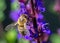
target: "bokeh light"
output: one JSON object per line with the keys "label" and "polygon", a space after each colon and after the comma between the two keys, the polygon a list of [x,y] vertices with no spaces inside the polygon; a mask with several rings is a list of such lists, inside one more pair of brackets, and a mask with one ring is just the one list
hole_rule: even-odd
{"label": "bokeh light", "polygon": [[[19,7],[19,5],[18,0],[13,0],[15,1],[12,0],[11,3],[11,10],[13,10],[13,11],[18,9]],[[12,1],[13,1],[13,2],[12,3]]]}
{"label": "bokeh light", "polygon": [[54,3],[52,3],[50,4],[48,9],[50,13],[57,14],[57,13],[54,9]]}
{"label": "bokeh light", "polygon": [[60,43],[60,36],[56,34],[54,34],[50,37],[52,38],[50,39],[52,43]]}
{"label": "bokeh light", "polygon": [[8,42],[9,43],[10,42],[11,43],[15,42],[17,37],[17,33],[15,29],[11,30],[6,33],[6,39]]}
{"label": "bokeh light", "polygon": [[4,11],[6,9],[5,0],[0,0],[0,11]]}

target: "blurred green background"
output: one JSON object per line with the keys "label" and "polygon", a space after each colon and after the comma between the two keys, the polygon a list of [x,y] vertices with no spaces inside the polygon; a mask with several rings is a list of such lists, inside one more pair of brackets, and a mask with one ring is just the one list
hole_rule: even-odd
{"label": "blurred green background", "polygon": [[[47,22],[49,22],[50,26],[50,30],[51,28],[52,32],[55,32],[58,27],[60,27],[60,20],[59,22],[60,18],[58,18],[59,16],[59,14],[53,10],[53,8],[55,0],[44,0],[44,3],[46,10],[43,14],[44,15]],[[17,7],[18,5],[16,1],[14,3],[13,2],[11,6],[11,1],[9,0],[0,0],[1,4],[0,5],[0,21],[3,25],[3,27],[4,27],[13,22],[9,17],[10,11],[15,9],[19,9]],[[2,1],[2,2],[1,3],[1,1]],[[14,5],[14,6],[13,7],[13,5]]]}
{"label": "blurred green background", "polygon": [[[0,32],[4,34],[3,32],[5,27],[13,22],[9,17],[9,14],[10,14],[11,10],[15,10],[18,9],[19,7],[17,7],[18,5],[16,1],[14,3],[11,3],[11,0],[0,0]],[[55,33],[58,28],[60,28],[60,18],[59,17],[60,17],[60,15],[56,12],[53,9],[55,3],[55,0],[44,0],[44,5],[45,5],[46,11],[43,14],[47,22],[49,22],[50,25],[50,30],[51,30],[51,32]],[[7,33],[7,36],[10,36],[10,32],[9,33]],[[15,33],[16,34],[14,30],[11,35]],[[5,43],[5,40],[4,39],[1,39],[4,40]],[[14,40],[14,37],[12,36],[11,37],[13,37]],[[2,27],[1,26],[2,25]],[[2,29],[1,28],[2,28]],[[2,32],[1,31],[2,31]],[[1,34],[0,34],[1,35]],[[7,37],[8,38],[8,37]],[[23,39],[22,39],[23,40]],[[2,42],[2,41],[1,42]]]}
{"label": "blurred green background", "polygon": [[46,12],[44,14],[46,21],[48,21],[50,24],[50,28],[52,32],[56,32],[57,28],[59,28],[60,27],[60,23],[59,19],[60,21],[59,14],[56,12],[55,12],[53,8],[54,8],[55,0],[45,0],[45,2]]}

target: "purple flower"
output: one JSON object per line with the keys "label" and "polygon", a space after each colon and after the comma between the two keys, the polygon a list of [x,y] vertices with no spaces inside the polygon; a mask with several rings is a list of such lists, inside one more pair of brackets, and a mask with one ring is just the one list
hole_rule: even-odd
{"label": "purple flower", "polygon": [[22,38],[22,35],[18,33],[17,38],[20,39]]}
{"label": "purple flower", "polygon": [[18,11],[11,11],[10,16],[10,17],[15,23],[18,19],[19,17],[18,13],[19,15]]}

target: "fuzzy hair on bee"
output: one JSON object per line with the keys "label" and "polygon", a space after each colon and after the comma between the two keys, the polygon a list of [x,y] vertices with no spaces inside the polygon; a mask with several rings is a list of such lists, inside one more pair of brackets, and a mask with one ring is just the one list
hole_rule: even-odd
{"label": "fuzzy hair on bee", "polygon": [[18,18],[18,20],[15,25],[18,25],[18,29],[19,33],[21,33],[23,35],[27,34],[26,33],[27,28],[26,27],[27,19],[27,15],[23,14]]}

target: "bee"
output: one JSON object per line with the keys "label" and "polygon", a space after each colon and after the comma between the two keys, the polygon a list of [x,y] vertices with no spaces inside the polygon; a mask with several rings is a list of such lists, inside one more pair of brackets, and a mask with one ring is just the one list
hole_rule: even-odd
{"label": "bee", "polygon": [[27,15],[23,14],[18,18],[18,20],[15,25],[18,25],[18,29],[19,33],[21,33],[23,35],[27,34],[26,33],[27,28],[26,27],[27,19]]}

